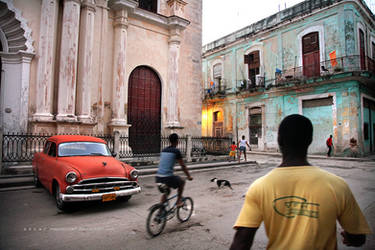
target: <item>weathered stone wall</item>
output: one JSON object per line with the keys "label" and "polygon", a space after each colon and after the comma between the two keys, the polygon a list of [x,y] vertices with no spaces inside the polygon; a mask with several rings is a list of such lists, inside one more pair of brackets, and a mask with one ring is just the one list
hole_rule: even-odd
{"label": "weathered stone wall", "polygon": [[[130,74],[137,66],[147,66],[154,70],[160,79],[162,95],[161,100],[161,134],[167,134],[173,131],[183,134],[191,134],[197,136],[201,134],[201,108],[202,84],[201,67],[202,0],[189,0],[183,4],[179,1],[174,2],[172,10],[167,0],[158,0],[158,15],[138,8],[134,1],[126,1],[86,0],[82,1],[68,0],[54,1],[38,0],[14,0],[14,5],[28,22],[34,42],[35,56],[30,65],[28,118],[22,120],[27,123],[29,132],[58,133],[109,133],[116,129],[126,134],[131,124],[127,124],[128,82]],[[79,11],[78,16],[75,10]]]}

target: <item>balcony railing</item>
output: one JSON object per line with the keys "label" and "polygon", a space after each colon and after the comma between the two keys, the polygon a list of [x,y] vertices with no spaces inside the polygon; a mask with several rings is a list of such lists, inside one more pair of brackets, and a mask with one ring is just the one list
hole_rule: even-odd
{"label": "balcony railing", "polygon": [[[368,57],[362,57],[359,55],[340,57],[335,59],[323,61],[318,64],[307,65],[283,70],[276,73],[274,78],[266,78],[260,75],[256,76],[255,81],[247,80],[238,80],[236,83],[236,88],[238,92],[250,91],[256,91],[269,88],[282,86],[290,83],[298,84],[318,78],[327,77],[338,74],[350,72],[361,72],[366,71],[375,75],[375,60]],[[224,96],[229,93],[226,90],[226,85],[222,85],[215,88],[205,89],[205,98],[209,98],[215,96]]]}
{"label": "balcony railing", "polygon": [[362,57],[358,55],[348,56],[336,58],[337,59],[323,61],[318,64],[306,65],[299,67],[284,70],[280,73],[276,73],[274,81],[275,81],[276,85],[290,82],[294,82],[298,83],[310,79],[337,74],[348,72],[364,71],[368,71],[375,74],[375,65],[374,60],[368,57]]}
{"label": "balcony railing", "polygon": [[226,93],[226,87],[227,89],[226,85],[222,84],[221,85],[215,86],[214,86],[210,88],[205,89],[205,98],[213,97],[217,95],[225,95]]}

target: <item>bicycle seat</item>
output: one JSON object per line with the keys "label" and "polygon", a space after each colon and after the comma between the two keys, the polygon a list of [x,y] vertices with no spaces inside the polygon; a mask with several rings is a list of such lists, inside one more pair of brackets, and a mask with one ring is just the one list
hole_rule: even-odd
{"label": "bicycle seat", "polygon": [[162,183],[157,183],[159,191],[162,193],[164,193],[168,196],[170,193],[170,189],[166,184]]}

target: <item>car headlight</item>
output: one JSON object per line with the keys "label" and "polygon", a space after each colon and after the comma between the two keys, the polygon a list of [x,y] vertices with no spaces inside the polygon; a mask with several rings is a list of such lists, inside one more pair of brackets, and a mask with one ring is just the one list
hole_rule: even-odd
{"label": "car headlight", "polygon": [[138,177],[138,171],[134,169],[134,171],[133,169],[130,173],[130,177],[133,179],[139,178]]}
{"label": "car headlight", "polygon": [[67,173],[66,177],[66,181],[69,183],[72,183],[76,181],[77,180],[77,176],[75,172],[71,172]]}

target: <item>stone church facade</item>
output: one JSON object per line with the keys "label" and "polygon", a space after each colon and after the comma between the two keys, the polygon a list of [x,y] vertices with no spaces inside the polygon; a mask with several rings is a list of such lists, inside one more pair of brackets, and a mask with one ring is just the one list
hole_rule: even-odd
{"label": "stone church facade", "polygon": [[0,0],[1,114],[1,128],[4,133],[12,132],[49,133],[109,134],[118,131],[123,135],[156,133],[160,135],[172,132],[197,136],[201,134],[201,48],[202,0],[28,0]]}

